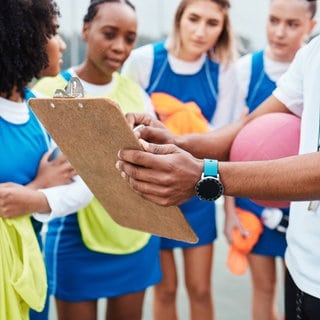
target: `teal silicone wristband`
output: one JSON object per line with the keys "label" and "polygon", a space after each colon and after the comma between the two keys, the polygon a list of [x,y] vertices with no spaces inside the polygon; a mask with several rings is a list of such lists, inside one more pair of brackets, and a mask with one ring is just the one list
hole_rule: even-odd
{"label": "teal silicone wristband", "polygon": [[218,173],[218,162],[217,160],[209,159],[204,159],[204,176],[212,176],[217,177]]}

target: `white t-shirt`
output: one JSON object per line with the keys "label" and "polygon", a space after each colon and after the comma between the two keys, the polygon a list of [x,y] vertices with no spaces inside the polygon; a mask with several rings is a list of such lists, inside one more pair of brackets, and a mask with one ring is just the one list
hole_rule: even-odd
{"label": "white t-shirt", "polygon": [[[294,113],[302,117],[301,124],[300,153],[303,154],[317,151],[319,131],[320,93],[320,37],[318,36],[307,45],[300,49],[288,70],[278,81],[278,86],[272,94],[283,103]],[[303,291],[320,299],[320,207],[314,211],[308,211],[309,202],[292,202],[291,206],[290,221],[287,236],[288,246],[285,257],[287,266],[297,286]],[[301,170],[303,170],[303,163],[301,163]]]}
{"label": "white t-shirt", "polygon": [[[110,83],[102,85],[98,85],[87,82],[82,79],[80,79],[84,89],[85,94],[89,96],[93,96],[97,97],[99,96],[103,97],[109,94],[113,89],[115,84],[114,77],[113,77]],[[150,98],[147,94],[143,89],[144,88],[138,88],[141,92],[142,97],[145,111],[146,112],[154,116],[155,118],[154,107]],[[74,77],[78,77],[75,71],[76,67],[72,67],[68,69],[69,73]]]}
{"label": "white t-shirt", "polygon": [[[238,84],[236,80],[236,71],[234,63],[227,66],[220,65],[218,83],[218,97],[216,110],[211,124],[214,129],[221,127],[237,119],[243,109],[243,104],[241,104],[238,95]],[[153,66],[154,57],[153,44],[148,44],[132,51],[129,57],[124,64],[121,73],[126,76],[134,80],[138,83],[145,89],[149,86],[149,83]],[[168,52],[168,61],[172,70],[177,74],[184,75],[189,75],[196,74],[202,67],[205,61],[205,54],[200,57],[197,61],[189,62],[179,59]]]}

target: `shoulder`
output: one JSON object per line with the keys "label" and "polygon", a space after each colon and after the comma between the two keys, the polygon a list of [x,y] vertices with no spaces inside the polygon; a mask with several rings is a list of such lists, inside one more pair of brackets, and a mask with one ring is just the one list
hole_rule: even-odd
{"label": "shoulder", "polygon": [[246,70],[251,68],[252,59],[253,55],[253,53],[249,53],[241,57],[237,60],[235,64],[236,64],[237,71],[241,72],[242,70]]}
{"label": "shoulder", "polygon": [[143,58],[148,58],[153,57],[154,47],[154,45],[152,44],[148,44],[137,48],[133,50],[132,51],[129,57],[132,60],[137,60]]}
{"label": "shoulder", "polygon": [[130,93],[130,95],[132,95],[132,91],[137,92],[139,92],[141,88],[142,89],[140,85],[135,81],[129,77],[125,75],[118,73],[120,72],[115,72],[114,75],[117,85],[118,89],[120,87],[126,92]]}
{"label": "shoulder", "polygon": [[134,49],[131,53],[128,58],[125,62],[121,70],[122,74],[134,80],[140,84],[145,89],[148,85],[152,69],[154,61],[154,53],[152,43],[144,46]]}
{"label": "shoulder", "polygon": [[[295,57],[291,65],[301,65],[302,67],[305,71],[309,70],[311,64],[312,65],[317,65],[319,64],[320,44],[320,35],[314,38],[306,45],[299,49],[295,56]],[[303,68],[308,68],[306,69]]]}
{"label": "shoulder", "polygon": [[317,61],[317,65],[318,64],[320,52],[320,35],[318,36],[317,36],[313,39],[306,45],[299,50],[297,55],[295,56],[299,58],[300,55],[300,59],[304,59],[308,61],[313,60]]}

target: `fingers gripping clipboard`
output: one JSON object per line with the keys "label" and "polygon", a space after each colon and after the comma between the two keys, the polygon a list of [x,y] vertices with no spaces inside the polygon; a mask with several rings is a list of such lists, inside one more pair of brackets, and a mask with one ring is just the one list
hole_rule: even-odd
{"label": "fingers gripping clipboard", "polygon": [[115,166],[118,151],[123,148],[142,149],[139,144],[118,105],[110,99],[104,98],[81,98],[59,97],[57,98],[44,98],[30,99],[29,103],[34,112],[78,173],[82,178],[115,222],[122,226],[154,234],[168,238],[192,243],[196,243],[198,239],[178,207],[163,207],[142,198],[131,189],[127,181],[121,177]]}

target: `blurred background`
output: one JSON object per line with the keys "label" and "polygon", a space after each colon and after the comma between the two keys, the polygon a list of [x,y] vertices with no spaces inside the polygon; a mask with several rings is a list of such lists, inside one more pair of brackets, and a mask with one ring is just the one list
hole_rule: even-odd
{"label": "blurred background", "polygon": [[[245,53],[254,50],[263,48],[266,41],[265,26],[267,15],[267,10],[270,0],[231,0],[231,17],[233,28],[238,38],[240,53]],[[139,25],[138,29],[139,35],[136,46],[165,38],[170,31],[173,20],[173,15],[180,0],[130,0],[135,5],[138,17]],[[64,54],[64,68],[69,66],[78,64],[84,58],[84,45],[81,39],[80,34],[82,26],[82,21],[91,0],[56,0],[61,11],[60,28],[61,33],[68,46],[68,50]],[[319,29],[320,23],[314,32],[317,33]]]}

